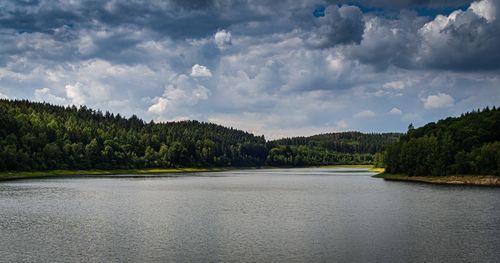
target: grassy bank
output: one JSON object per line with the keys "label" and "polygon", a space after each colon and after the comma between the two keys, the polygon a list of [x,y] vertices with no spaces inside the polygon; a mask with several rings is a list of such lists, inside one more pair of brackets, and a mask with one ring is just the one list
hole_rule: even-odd
{"label": "grassy bank", "polygon": [[145,175],[146,174],[157,174],[180,173],[208,172],[211,172],[228,170],[230,168],[167,168],[165,169],[156,168],[152,169],[128,169],[106,170],[99,170],[95,169],[91,170],[60,170],[40,171],[18,172],[0,172],[0,181],[20,179],[35,178],[44,178],[62,176],[85,176],[114,175],[137,174]]}
{"label": "grassy bank", "polygon": [[384,172],[384,168],[377,168],[372,165],[358,165],[354,164],[352,165],[346,164],[348,165],[330,165],[320,166],[320,168],[355,168],[368,169],[369,172],[375,172],[382,173]]}
{"label": "grassy bank", "polygon": [[379,168],[373,167],[371,168],[367,171],[372,172],[376,172],[380,174],[380,173],[384,173],[385,169],[383,168]]}
{"label": "grassy bank", "polygon": [[358,165],[354,164],[350,165],[351,164],[347,164],[343,165],[323,165],[318,167],[323,168],[367,168],[369,169],[373,167],[373,165]]}
{"label": "grassy bank", "polygon": [[490,186],[500,186],[500,177],[485,175],[460,175],[438,176],[437,177],[431,176],[408,176],[404,174],[398,174],[380,173],[372,177],[378,178],[382,178],[386,180],[395,181],[406,181],[424,183],[434,184],[457,185],[467,185]]}

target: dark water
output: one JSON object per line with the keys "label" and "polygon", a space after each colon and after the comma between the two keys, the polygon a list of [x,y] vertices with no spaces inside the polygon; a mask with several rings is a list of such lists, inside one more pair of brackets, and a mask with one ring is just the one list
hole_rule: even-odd
{"label": "dark water", "polygon": [[265,262],[500,262],[500,189],[493,188],[438,186],[385,181],[369,177],[371,173],[348,170],[318,169],[289,169],[210,173],[171,178],[75,178],[19,181],[0,183],[0,262],[7,262]]}

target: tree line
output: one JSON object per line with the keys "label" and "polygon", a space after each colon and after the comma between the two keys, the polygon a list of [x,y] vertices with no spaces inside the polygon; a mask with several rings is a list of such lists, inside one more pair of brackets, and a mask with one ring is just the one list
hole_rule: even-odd
{"label": "tree line", "polygon": [[37,103],[24,100],[0,100],[0,170],[87,169],[114,169],[193,166],[254,166],[263,164],[267,156],[266,142],[264,136],[255,136],[249,133],[209,123],[190,121],[163,123],[146,123],[135,116],[127,118],[107,112],[95,111],[84,106],[78,108],[74,106],[68,107],[56,106],[45,103]]}
{"label": "tree line", "polygon": [[268,162],[277,165],[290,166],[313,165],[357,164],[373,164],[376,160],[376,153],[384,150],[386,146],[397,141],[401,135],[397,133],[376,133],[366,134],[359,132],[340,132],[315,135],[307,137],[297,137],[287,138],[271,141],[268,144],[271,149],[268,156]]}
{"label": "tree line", "polygon": [[449,117],[436,123],[432,122],[416,130],[411,124],[407,133],[396,143],[389,146],[383,157],[387,173],[403,173],[413,176],[438,176],[454,174],[471,174],[500,175],[500,108],[487,108],[463,114],[459,117]]}
{"label": "tree line", "polygon": [[169,122],[163,123],[145,122],[134,115],[128,118],[113,113],[90,109],[85,106],[57,106],[46,103],[32,102],[25,100],[10,100],[0,99],[0,170],[22,171],[60,169],[118,169],[163,167],[260,166],[264,165],[281,166],[300,166],[334,164],[368,164],[373,162],[374,153],[389,143],[397,139],[398,134],[384,134],[341,133],[283,139],[269,142],[262,136],[256,136],[247,132],[210,123],[194,121]]}
{"label": "tree line", "polygon": [[399,138],[402,134],[398,133],[368,133],[368,134],[353,131],[349,132],[330,133],[315,135],[307,137],[296,137],[279,139],[279,140],[270,141],[270,144],[275,145],[303,146],[320,148],[330,151],[342,153],[362,153],[373,154],[384,151],[387,145],[397,142]]}

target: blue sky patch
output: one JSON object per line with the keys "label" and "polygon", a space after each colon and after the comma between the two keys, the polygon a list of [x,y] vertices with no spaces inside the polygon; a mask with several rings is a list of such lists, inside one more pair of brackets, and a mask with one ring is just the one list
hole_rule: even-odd
{"label": "blue sky patch", "polygon": [[325,15],[325,7],[323,6],[318,6],[318,8],[317,6],[313,12],[313,15],[316,17],[324,17]]}

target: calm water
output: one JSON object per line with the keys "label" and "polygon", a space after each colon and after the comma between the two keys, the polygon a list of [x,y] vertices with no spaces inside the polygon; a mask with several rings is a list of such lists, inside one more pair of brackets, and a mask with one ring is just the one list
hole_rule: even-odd
{"label": "calm water", "polygon": [[19,181],[0,183],[0,261],[4,262],[96,262],[217,262],[221,261],[260,262],[498,262],[500,258],[500,189],[490,188],[437,186],[385,181],[369,177],[371,173],[346,169],[288,169],[209,173],[170,178],[74,178]]}

